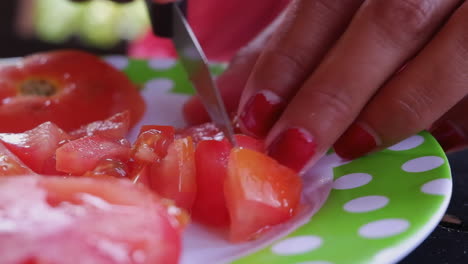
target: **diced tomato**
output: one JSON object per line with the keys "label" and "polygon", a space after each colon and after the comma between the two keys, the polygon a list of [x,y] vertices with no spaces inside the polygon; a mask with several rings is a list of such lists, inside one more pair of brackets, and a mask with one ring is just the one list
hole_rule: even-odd
{"label": "diced tomato", "polygon": [[241,147],[257,151],[263,153],[265,150],[264,142],[260,140],[246,135],[241,134],[237,134],[233,137],[235,137],[236,143],[237,143],[239,147]]}
{"label": "diced tomato", "polygon": [[56,166],[57,170],[74,175],[81,175],[88,171],[93,170],[101,160],[108,159],[114,159],[126,162],[130,157],[130,148],[127,142],[121,143],[98,135],[84,137],[71,141],[58,148],[56,152],[56,159],[57,161]]}
{"label": "diced tomato", "polygon": [[231,222],[230,229],[230,240],[234,242],[246,241],[253,239],[263,231],[274,225],[282,223],[290,219],[298,209],[301,194],[302,184],[299,175],[290,169],[283,166],[271,158],[261,153],[247,149],[235,148],[230,153],[228,164],[228,176],[225,182],[224,190]]}
{"label": "diced tomato", "polygon": [[159,130],[151,128],[147,130],[142,130],[135,143],[132,148],[132,151],[131,155],[135,162],[139,164],[148,164],[154,162],[159,161],[166,156],[169,145],[173,142],[174,138],[173,132],[168,129]]}
{"label": "diced tomato", "polygon": [[110,177],[123,179],[124,178],[128,178],[129,176],[129,170],[127,164],[118,160],[110,159],[105,159],[101,161],[100,161],[95,168],[91,171],[87,171],[83,176],[88,177],[95,177],[99,178],[104,177],[102,178]]}
{"label": "diced tomato", "polygon": [[0,231],[0,263],[11,264],[37,263],[58,264],[91,263],[148,264],[159,263],[178,264],[181,248],[181,233],[184,223],[179,223],[182,212],[154,195],[145,188],[133,185],[130,181],[83,178],[76,178],[22,176],[0,178],[0,208],[2,212],[3,227]]}
{"label": "diced tomato", "polygon": [[34,172],[29,168],[12,153],[1,143],[0,144],[0,176],[8,176],[27,175],[34,174]]}
{"label": "diced tomato", "polygon": [[172,126],[153,125],[143,125],[140,129],[139,135],[140,134],[149,130],[157,130],[168,137],[174,137],[175,133],[176,132],[174,127]]}
{"label": "diced tomato", "polygon": [[219,226],[229,226],[229,217],[224,192],[224,184],[227,174],[227,166],[229,154],[232,147],[228,141],[207,140],[198,143],[195,153],[196,171],[197,193],[195,201],[193,206],[192,215],[194,219],[208,225]]}
{"label": "diced tomato", "polygon": [[31,130],[21,133],[4,133],[0,134],[0,139],[9,150],[11,151],[35,172],[42,174],[55,171],[55,160],[54,158],[56,149],[70,139],[69,135],[54,124],[50,122],[46,122]]}
{"label": "diced tomato", "polygon": [[16,64],[0,67],[0,115],[0,132],[23,132],[48,121],[52,122],[67,132],[75,130],[84,125],[97,120],[103,120],[114,114],[127,110],[130,112],[130,125],[136,124],[143,114],[145,109],[145,103],[136,87],[124,73],[114,68],[95,55],[81,51],[67,50],[56,51],[39,53],[26,57]]}
{"label": "diced tomato", "polygon": [[105,120],[100,121],[96,121],[81,127],[69,133],[74,139],[80,138],[85,136],[98,135],[113,139],[118,139],[125,138],[129,130],[130,124],[130,115],[129,111],[124,111],[124,112],[116,114],[109,118]]}
{"label": "diced tomato", "polygon": [[190,136],[186,138],[176,139],[169,147],[166,156],[159,162],[154,163],[151,168],[150,176],[151,188],[163,197],[174,200],[176,205],[189,211],[192,207],[196,193],[196,177],[194,151],[194,145]]}
{"label": "diced tomato", "polygon": [[194,143],[196,144],[201,141],[206,140],[221,140],[225,137],[223,133],[215,124],[211,123],[206,123],[198,126],[194,126],[182,129],[177,131],[177,137],[180,138],[188,137],[188,136],[192,137]]}
{"label": "diced tomato", "polygon": [[141,184],[146,186],[149,187],[151,186],[150,177],[150,165],[139,165],[131,164],[133,165],[131,169],[130,168],[130,173],[129,177],[132,182],[136,184]]}

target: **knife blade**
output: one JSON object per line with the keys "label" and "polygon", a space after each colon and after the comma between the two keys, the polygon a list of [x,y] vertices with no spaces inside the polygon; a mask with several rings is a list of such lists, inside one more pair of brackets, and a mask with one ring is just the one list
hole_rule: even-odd
{"label": "knife blade", "polygon": [[177,52],[181,64],[200,98],[212,121],[222,130],[229,141],[234,145],[236,145],[233,126],[208,65],[207,59],[200,44],[185,17],[184,12],[185,7],[179,3],[162,4],[158,4],[150,0],[146,1],[149,11],[154,33],[162,37],[171,37]]}

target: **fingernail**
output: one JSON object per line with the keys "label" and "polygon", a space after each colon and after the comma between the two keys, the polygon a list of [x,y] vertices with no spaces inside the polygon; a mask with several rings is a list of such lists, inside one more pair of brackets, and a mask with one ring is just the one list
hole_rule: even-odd
{"label": "fingernail", "polygon": [[370,128],[365,127],[360,124],[353,124],[348,129],[338,140],[334,145],[334,149],[336,154],[340,157],[347,160],[352,160],[360,157],[376,149],[378,145],[378,141],[377,137],[372,134]]}
{"label": "fingernail", "polygon": [[268,150],[268,154],[282,164],[298,172],[302,170],[308,162],[316,153],[317,145],[312,136],[306,131],[302,129],[296,128],[292,128],[285,131],[277,137],[269,147]]}
{"label": "fingernail", "polygon": [[240,116],[240,120],[242,128],[249,134],[262,138],[266,136],[268,132],[272,127],[279,116],[283,107],[283,101],[278,95],[271,91],[267,90],[262,90],[254,95],[246,104],[243,111]]}
{"label": "fingernail", "polygon": [[457,149],[457,148],[462,146],[466,144],[466,140],[463,134],[457,127],[450,122],[445,121],[440,124],[434,129],[431,132],[433,136],[434,136],[441,146],[446,152]]}

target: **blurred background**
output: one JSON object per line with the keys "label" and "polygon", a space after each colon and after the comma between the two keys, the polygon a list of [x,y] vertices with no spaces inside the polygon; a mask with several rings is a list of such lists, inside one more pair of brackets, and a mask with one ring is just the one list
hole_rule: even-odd
{"label": "blurred background", "polygon": [[[34,52],[65,48],[75,48],[89,51],[99,55],[114,54],[128,54],[139,57],[154,56],[155,45],[149,45],[145,44],[148,38],[153,38],[148,29],[149,22],[144,5],[143,0],[137,0],[128,4],[115,4],[107,0],[98,0],[85,3],[73,3],[66,0],[0,0],[0,58],[23,56]],[[454,181],[454,192],[447,216],[425,242],[400,263],[468,263],[468,228],[466,224],[468,218],[468,152],[449,155]],[[268,17],[264,21],[268,21],[272,18]]]}

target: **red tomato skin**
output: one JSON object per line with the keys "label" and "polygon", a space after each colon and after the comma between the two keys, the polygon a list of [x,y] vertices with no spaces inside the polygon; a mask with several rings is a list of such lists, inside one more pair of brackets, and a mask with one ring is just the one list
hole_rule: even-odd
{"label": "red tomato skin", "polygon": [[[72,50],[63,50],[35,54],[24,58],[21,62],[11,66],[0,67],[0,99],[2,103],[0,107],[0,132],[22,132],[33,128],[42,123],[50,121],[56,124],[67,132],[77,129],[81,126],[97,120],[103,120],[114,114],[127,110],[130,112],[130,124],[134,125],[141,117],[145,109],[145,103],[134,84],[123,74],[96,56],[85,52]],[[25,95],[20,93],[20,86],[25,82],[30,80],[44,80],[54,85],[58,91],[54,94],[49,96]]]}
{"label": "red tomato skin", "polygon": [[6,148],[4,144],[0,143],[0,176],[10,176],[27,175],[36,174],[28,167],[17,157],[10,151]]}
{"label": "red tomato skin", "polygon": [[86,136],[99,135],[107,138],[114,139],[118,139],[125,138],[129,130],[130,126],[130,111],[125,111],[120,113],[116,114],[105,120],[99,120],[83,126],[78,129],[73,131],[69,133],[74,139],[77,139]]}
{"label": "red tomato skin", "polygon": [[31,130],[29,130],[23,133],[0,133],[0,139],[6,147],[34,171],[40,174],[47,174],[55,171],[55,152],[58,147],[66,142],[70,139],[69,135],[54,124],[50,122],[46,122]]}
{"label": "red tomato skin", "polygon": [[[170,211],[164,201],[144,188],[135,186],[128,181],[84,178],[42,177],[26,176],[24,177],[5,177],[0,180],[0,207],[5,209],[3,218],[15,223],[14,229],[0,232],[0,263],[10,264],[37,263],[71,264],[75,263],[128,264],[178,263],[181,249],[181,234],[182,228],[177,219]],[[12,213],[19,209],[22,214]]]}
{"label": "red tomato skin", "polygon": [[166,156],[160,161],[152,164],[150,174],[150,179],[151,189],[163,197],[173,200],[177,206],[182,208],[190,212],[194,202],[196,195],[197,188],[196,183],[196,179],[194,145],[191,137],[176,139],[169,147]]}
{"label": "red tomato skin", "polygon": [[196,198],[193,206],[192,215],[195,220],[210,226],[229,226],[229,214],[226,206],[226,202],[224,192],[224,184],[227,174],[227,165],[231,147],[230,143],[226,141],[206,140],[198,143],[195,153],[196,170],[197,192]]}
{"label": "red tomato skin", "polygon": [[101,161],[105,159],[113,159],[126,162],[130,159],[130,148],[128,144],[117,142],[115,140],[111,140],[98,135],[84,137],[76,140],[74,140],[69,142],[60,147],[56,151],[56,170],[74,175],[82,175],[86,172],[94,169],[99,163]]}
{"label": "red tomato skin", "polygon": [[176,130],[175,129],[173,126],[152,125],[144,125],[140,128],[139,135],[140,135],[144,132],[148,131],[149,130],[157,130],[168,137],[172,137],[172,139],[175,135]]}
{"label": "red tomato skin", "polygon": [[247,241],[255,238],[270,227],[284,222],[288,220],[294,215],[298,208],[302,189],[302,183],[298,174],[288,168],[284,167],[271,158],[261,153],[252,150],[240,148],[234,148],[230,154],[228,164],[228,175],[224,186],[225,196],[230,217],[230,241],[237,242]]}
{"label": "red tomato skin", "polygon": [[257,151],[262,153],[265,152],[265,146],[263,141],[246,135],[241,134],[237,134],[234,136],[237,144],[241,147]]}

